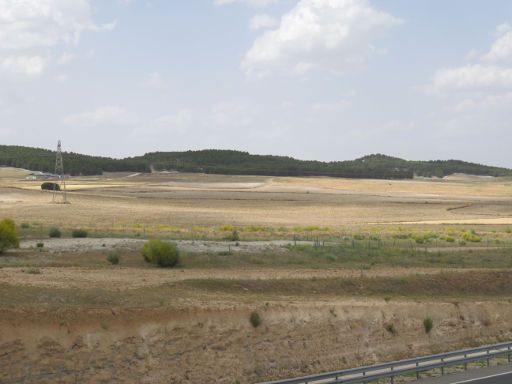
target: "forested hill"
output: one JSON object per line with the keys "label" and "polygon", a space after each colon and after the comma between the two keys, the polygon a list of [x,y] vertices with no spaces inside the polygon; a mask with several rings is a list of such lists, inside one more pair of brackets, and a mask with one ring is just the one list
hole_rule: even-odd
{"label": "forested hill", "polygon": [[[290,157],[263,155],[253,155],[246,152],[227,150],[201,150],[199,151],[173,152],[158,152],[148,153],[143,156],[121,159],[91,156],[73,153],[63,153],[65,172],[74,175],[96,175],[105,172],[125,171],[132,172],[148,172],[152,169],[157,170],[172,170],[184,172],[199,172],[217,174],[233,174],[289,176],[326,176],[355,178],[408,179],[415,175],[429,177],[433,176],[441,177],[455,173],[492,176],[512,176],[512,169],[494,167],[454,160],[440,161],[409,161],[398,158],[377,154],[350,161],[328,162],[298,160]],[[55,163],[55,152],[45,149],[15,146],[0,146],[0,166],[12,166],[36,171],[53,172]]]}

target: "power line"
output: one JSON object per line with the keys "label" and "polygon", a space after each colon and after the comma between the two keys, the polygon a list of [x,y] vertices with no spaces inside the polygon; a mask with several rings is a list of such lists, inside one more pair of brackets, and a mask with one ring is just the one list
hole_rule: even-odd
{"label": "power line", "polygon": [[61,146],[61,142],[59,139],[58,143],[56,155],[55,174],[59,181],[58,183],[54,183],[53,190],[53,195],[52,199],[53,203],[68,204],[66,187],[64,171],[63,160]]}

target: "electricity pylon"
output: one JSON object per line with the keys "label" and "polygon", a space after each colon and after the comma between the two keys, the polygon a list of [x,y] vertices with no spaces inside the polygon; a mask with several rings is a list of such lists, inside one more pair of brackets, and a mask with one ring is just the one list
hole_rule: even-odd
{"label": "electricity pylon", "polygon": [[[55,175],[59,180],[59,182],[54,183],[53,193],[53,197],[52,199],[53,203],[68,204],[67,196],[65,179],[61,146],[61,142],[59,139],[57,148],[55,170]],[[59,186],[59,188],[56,187]]]}

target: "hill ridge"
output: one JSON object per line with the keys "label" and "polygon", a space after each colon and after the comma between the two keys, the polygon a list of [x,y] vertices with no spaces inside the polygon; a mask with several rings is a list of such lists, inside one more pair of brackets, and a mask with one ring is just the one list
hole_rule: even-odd
{"label": "hill ridge", "polygon": [[[67,152],[63,152],[65,171],[72,175],[96,175],[105,172],[149,172],[153,169],[158,170],[173,170],[183,172],[195,172],[219,174],[233,174],[283,176],[325,176],[355,178],[400,179],[410,179],[415,176],[432,177],[442,177],[456,173],[463,173],[482,176],[512,176],[512,169],[490,166],[458,160],[438,160],[422,161],[408,160],[379,153],[367,155],[354,160],[335,161],[301,160],[286,156],[252,154],[246,151],[214,149],[195,150],[167,152],[161,151],[149,152],[143,155],[118,159]],[[29,169],[35,171],[52,172],[54,167],[55,152],[47,149],[12,145],[0,145],[0,165]]]}

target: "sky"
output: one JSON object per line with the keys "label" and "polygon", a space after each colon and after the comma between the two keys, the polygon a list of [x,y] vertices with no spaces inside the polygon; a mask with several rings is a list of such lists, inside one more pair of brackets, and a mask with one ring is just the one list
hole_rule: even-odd
{"label": "sky", "polygon": [[413,160],[454,159],[511,167],[512,119],[512,0],[0,0],[0,144],[54,148],[60,138],[66,151],[117,157],[136,156],[147,152],[205,149],[231,149],[328,161],[353,159],[376,152]]}

